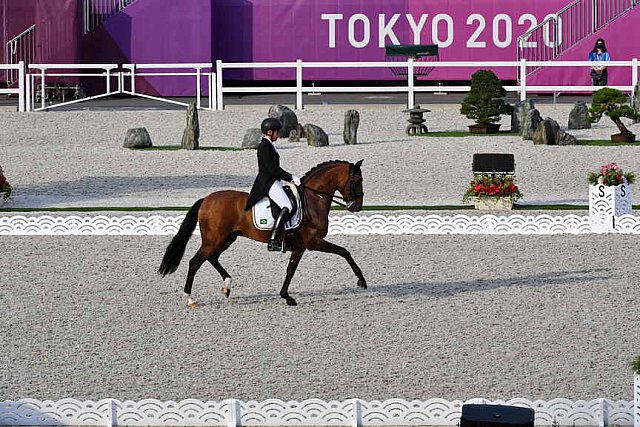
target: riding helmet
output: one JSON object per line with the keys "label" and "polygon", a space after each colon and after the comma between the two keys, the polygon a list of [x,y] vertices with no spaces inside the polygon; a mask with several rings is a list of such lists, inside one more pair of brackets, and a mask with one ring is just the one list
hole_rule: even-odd
{"label": "riding helmet", "polygon": [[263,120],[261,126],[261,132],[266,135],[268,130],[277,130],[282,131],[282,125],[280,121],[276,118],[271,117]]}

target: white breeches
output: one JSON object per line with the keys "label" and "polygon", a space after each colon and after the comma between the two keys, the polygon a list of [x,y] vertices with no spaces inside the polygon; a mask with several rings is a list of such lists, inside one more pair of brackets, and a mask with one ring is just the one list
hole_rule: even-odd
{"label": "white breeches", "polygon": [[276,180],[272,185],[267,195],[281,208],[288,208],[291,213],[292,206],[290,201],[283,189],[282,181]]}

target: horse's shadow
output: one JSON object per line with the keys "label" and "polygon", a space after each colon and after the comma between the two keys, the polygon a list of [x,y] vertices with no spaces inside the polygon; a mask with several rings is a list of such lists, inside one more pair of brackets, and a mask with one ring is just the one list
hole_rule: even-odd
{"label": "horse's shadow", "polygon": [[[466,281],[455,281],[387,283],[378,285],[374,283],[370,283],[367,291],[355,287],[355,280],[349,279],[347,285],[354,285],[351,287],[295,291],[295,278],[292,283],[293,293],[296,298],[312,298],[335,299],[343,297],[351,298],[375,295],[395,299],[418,298],[424,297],[435,298],[446,298],[468,292],[483,292],[508,287],[526,286],[532,288],[538,288],[551,285],[567,285],[578,282],[593,282],[610,278],[610,274],[604,274],[610,270],[601,268],[582,270],[546,272],[532,275],[490,279],[478,279]],[[272,292],[259,292],[234,298],[236,304],[253,304],[262,303],[277,296],[277,288]]]}

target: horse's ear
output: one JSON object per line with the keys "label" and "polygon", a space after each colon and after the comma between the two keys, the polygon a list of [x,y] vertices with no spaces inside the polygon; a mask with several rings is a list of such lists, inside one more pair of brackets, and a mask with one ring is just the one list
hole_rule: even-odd
{"label": "horse's ear", "polygon": [[355,173],[361,175],[361,166],[363,162],[363,159],[362,159],[355,163],[355,164],[353,168]]}

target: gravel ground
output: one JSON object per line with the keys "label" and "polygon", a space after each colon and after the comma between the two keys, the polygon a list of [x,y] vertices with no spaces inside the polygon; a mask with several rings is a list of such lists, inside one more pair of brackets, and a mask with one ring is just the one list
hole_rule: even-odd
{"label": "gravel ground", "polygon": [[[4,399],[116,398],[138,400],[151,397],[165,400],[190,398],[219,400],[232,397],[247,400],[319,398],[325,400],[358,397],[367,400],[392,398],[419,399],[515,398],[544,399],[562,397],[574,400],[599,398],[631,400],[633,376],[629,366],[640,341],[637,305],[640,295],[637,280],[640,267],[629,258],[629,248],[637,246],[636,236],[614,235],[576,236],[332,236],[331,240],[350,249],[369,281],[369,290],[359,289],[346,263],[334,255],[306,253],[290,290],[300,305],[289,308],[277,294],[286,270],[287,256],[267,253],[263,246],[241,238],[221,259],[235,280],[230,300],[218,294],[221,281],[211,266],[205,264],[196,278],[193,296],[204,305],[188,311],[181,294],[187,264],[184,260],[176,274],[161,279],[155,272],[169,237],[1,237],[0,254],[19,254],[1,262],[0,321],[0,367],[0,396]],[[200,239],[194,238],[187,249],[187,258],[193,254]]]}
{"label": "gravel ground", "polygon": [[[133,151],[122,147],[126,129],[134,127],[147,127],[155,145],[179,145],[185,124],[185,114],[181,111],[93,111],[53,112],[25,114],[0,112],[0,161],[16,191],[10,207],[145,206],[189,206],[197,199],[215,190],[232,189],[249,190],[257,171],[255,151]],[[602,147],[578,146],[537,146],[516,136],[486,136],[453,138],[431,137],[407,137],[404,133],[407,115],[397,106],[357,107],[361,115],[358,146],[347,146],[342,141],[344,108],[315,106],[298,113],[300,122],[321,125],[329,135],[331,146],[322,148],[308,147],[305,141],[290,144],[286,139],[279,143],[283,168],[301,176],[314,165],[330,159],[364,160],[365,203],[398,205],[415,204],[427,205],[460,204],[462,195],[470,178],[473,153],[490,152],[514,153],[516,161],[516,172],[524,196],[523,203],[588,203],[586,175],[606,162],[617,161],[625,170],[640,171],[640,146]],[[240,147],[245,129],[257,126],[266,115],[267,107],[246,107],[217,112],[200,112],[201,146],[206,147],[219,146]],[[431,131],[464,130],[471,122],[459,113],[459,105],[434,105],[426,117]],[[589,130],[569,131],[580,139],[606,139],[618,129],[606,118]],[[565,127],[572,104],[539,105],[542,115],[552,117]],[[629,127],[640,135],[640,123]],[[509,129],[508,118],[504,116],[503,127]]]}
{"label": "gravel ground", "polygon": [[[640,343],[637,309],[639,268],[632,260],[638,237],[626,235],[585,235],[577,236],[331,236],[331,240],[348,247],[364,271],[371,288],[362,291],[344,261],[332,255],[309,253],[303,259],[290,290],[300,305],[291,309],[278,295],[288,257],[267,253],[262,245],[241,239],[221,259],[236,281],[229,301],[216,292],[222,283],[211,266],[204,266],[196,279],[193,296],[205,305],[195,310],[185,310],[181,294],[187,263],[183,262],[177,274],[161,279],[155,272],[170,237],[0,237],[0,343],[0,398],[73,399],[249,399],[428,399],[507,398],[631,399],[633,377],[629,365]],[[211,191],[230,188],[248,190],[256,173],[254,151],[131,151],[121,147],[127,128],[147,126],[155,145],[178,145],[186,122],[183,111],[90,111],[23,114],[0,111],[0,162],[16,191],[9,207],[188,206]],[[360,145],[346,147],[341,141],[344,108],[314,107],[298,113],[301,122],[318,124],[328,132],[332,146],[317,149],[285,141],[280,143],[283,166],[298,175],[328,159],[364,160],[365,204],[458,204],[470,174],[473,152],[513,152],[525,203],[587,203],[586,173],[614,160],[627,170],[640,171],[639,147],[540,147],[514,136],[447,138],[409,138],[403,135],[407,117],[398,106],[361,107]],[[200,114],[202,146],[239,146],[245,129],[259,124],[267,108],[239,108]],[[454,105],[435,105],[427,118],[430,131],[461,130],[469,123]],[[590,130],[572,131],[579,139],[605,139],[617,129],[605,120]],[[540,105],[541,112],[565,125],[571,105]],[[187,249],[187,257],[195,252],[199,238],[195,237]]]}

